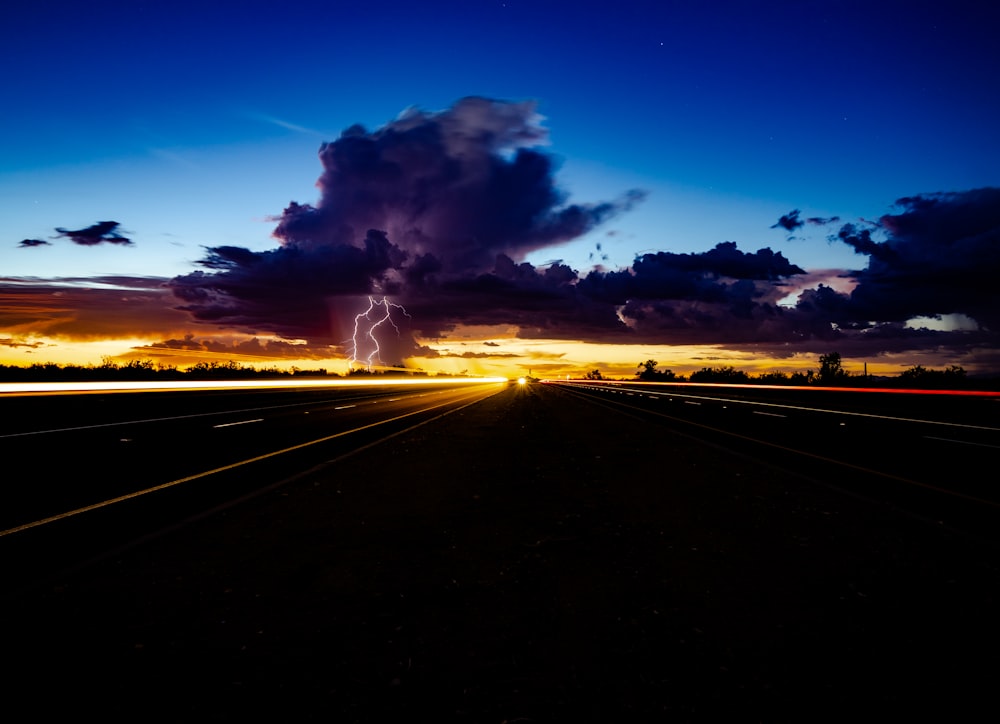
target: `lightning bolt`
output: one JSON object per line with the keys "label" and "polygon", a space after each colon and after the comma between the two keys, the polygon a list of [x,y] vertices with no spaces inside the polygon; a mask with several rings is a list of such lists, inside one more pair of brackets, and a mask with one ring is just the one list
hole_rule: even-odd
{"label": "lightning bolt", "polygon": [[[355,364],[365,364],[366,369],[370,372],[373,364],[373,358],[381,362],[379,341],[375,335],[375,330],[387,322],[394,328],[398,337],[400,331],[392,317],[392,308],[398,309],[403,315],[410,317],[403,306],[391,302],[384,296],[379,302],[369,295],[369,308],[355,316],[354,332],[351,339],[350,358],[349,366],[353,370]],[[359,350],[359,334],[361,340],[368,338],[374,346],[371,352],[361,362]],[[376,312],[376,308],[382,308],[384,312]],[[375,316],[373,321],[373,312]]]}

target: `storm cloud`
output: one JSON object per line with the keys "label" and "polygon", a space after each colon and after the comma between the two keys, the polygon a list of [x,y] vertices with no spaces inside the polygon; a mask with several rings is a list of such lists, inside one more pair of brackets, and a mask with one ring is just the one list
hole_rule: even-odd
{"label": "storm cloud", "polygon": [[901,198],[895,203],[900,212],[881,216],[876,230],[845,225],[837,236],[858,253],[868,257],[867,267],[854,273],[857,284],[850,296],[850,319],[904,322],[913,318],[957,314],[965,315],[995,333],[1000,329],[1000,295],[997,291],[997,280],[1000,276],[1000,188],[985,188],[961,192],[928,194]]}
{"label": "storm cloud", "polygon": [[[506,307],[518,309],[517,298],[532,299],[551,297],[553,285],[576,278],[570,269],[557,281],[551,268],[541,284],[526,272],[519,279],[510,264],[532,250],[572,240],[644,199],[643,191],[628,190],[617,200],[571,205],[555,182],[555,162],[537,148],[548,140],[533,103],[470,97],[439,113],[412,109],[374,132],[352,125],[337,140],[320,146],[320,199],[315,205],[292,202],[276,220],[277,249],[261,252],[231,246],[210,247],[200,264],[207,269],[178,277],[169,282],[182,307],[198,320],[272,332],[282,336],[339,342],[347,335],[346,325],[366,294],[384,294],[426,309],[440,307],[439,298],[452,298],[474,289],[486,290],[477,299],[491,298],[488,289],[509,291]],[[454,322],[439,323],[437,316],[423,321],[426,327],[445,329]]]}
{"label": "storm cloud", "polygon": [[132,241],[119,233],[120,224],[115,221],[100,221],[86,228],[75,230],[70,230],[60,227],[55,229],[60,237],[67,238],[76,244],[86,246],[93,246],[105,243],[120,245],[133,245]]}
{"label": "storm cloud", "polygon": [[[343,355],[349,354],[355,316],[382,298],[404,306],[409,314],[385,351],[391,365],[411,355],[435,355],[414,338],[442,339],[461,325],[503,325],[523,338],[654,344],[756,345],[780,356],[792,346],[815,343],[844,350],[894,350],[944,344],[990,347],[1000,320],[994,282],[1000,271],[1000,189],[905,196],[879,221],[845,224],[829,238],[867,259],[865,268],[842,270],[837,289],[819,283],[781,253],[764,248],[748,253],[729,240],[701,253],[656,252],[639,255],[627,269],[593,268],[585,275],[557,260],[537,267],[523,260],[526,254],[574,240],[644,199],[643,191],[626,191],[617,200],[571,204],[555,182],[555,162],[539,148],[548,140],[532,103],[465,98],[439,113],[412,109],[374,132],[355,125],[320,147],[319,199],[315,204],[292,202],[274,219],[277,248],[259,252],[236,246],[207,247],[198,271],[174,278],[167,284],[183,310],[201,322],[250,334],[268,334]],[[796,208],[773,225],[787,231],[836,223],[839,217],[802,217]],[[954,331],[913,322],[945,315],[970,321]]]}

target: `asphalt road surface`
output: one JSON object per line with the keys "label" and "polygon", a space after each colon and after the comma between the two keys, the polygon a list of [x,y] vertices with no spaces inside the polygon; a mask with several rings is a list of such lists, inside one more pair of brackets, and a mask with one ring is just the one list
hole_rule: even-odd
{"label": "asphalt road surface", "polygon": [[[514,385],[353,453],[343,453],[307,470],[287,468],[285,485],[267,468],[265,492],[177,523],[98,560],[3,595],[4,702],[9,709],[58,716],[98,716],[106,721],[357,721],[430,719],[440,721],[824,721],[929,718],[972,721],[993,705],[1000,642],[1000,551],[995,526],[963,526],[912,508],[893,486],[843,485],[842,463],[743,439],[701,417],[688,422],[551,385]],[[705,406],[682,404],[700,416]]]}

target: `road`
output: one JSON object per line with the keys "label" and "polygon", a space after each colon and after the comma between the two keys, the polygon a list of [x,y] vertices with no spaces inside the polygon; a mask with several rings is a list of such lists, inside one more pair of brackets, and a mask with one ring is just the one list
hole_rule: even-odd
{"label": "road", "polygon": [[506,387],[506,382],[428,381],[424,384],[345,385],[235,388],[120,392],[102,389],[83,394],[0,394],[0,449],[5,471],[0,489],[0,551],[10,567],[40,565],[39,552],[49,549],[44,559],[62,564],[274,484],[310,468],[477,401]]}
{"label": "road", "polygon": [[[509,385],[455,412],[309,471],[293,453],[273,457],[274,471],[248,464],[258,482],[278,472],[295,479],[208,515],[193,517],[142,542],[9,593],[1,590],[9,707],[71,717],[93,707],[108,721],[192,721],[355,721],[421,719],[440,721],[817,721],[928,719],[974,721],[996,698],[1000,553],[995,520],[987,538],[903,510],[891,486],[870,488],[884,473],[868,473],[797,450],[787,430],[780,448],[759,434],[783,419],[746,413],[751,422],[728,430],[713,422],[732,412],[708,401],[593,392],[573,385]],[[47,529],[59,530],[64,545],[125,525],[135,506],[116,505],[0,539],[0,552]],[[192,491],[192,505],[221,482],[214,476],[168,489]],[[180,510],[158,494],[140,497],[154,509]],[[849,476],[857,491],[845,496],[841,482]],[[811,425],[795,423],[807,441]]]}
{"label": "road", "polygon": [[589,398],[690,436],[759,458],[865,495],[887,498],[936,517],[989,509],[1000,513],[1000,488],[995,479],[1000,452],[1000,397],[996,393],[968,394],[743,386],[637,383],[552,382],[564,390]]}

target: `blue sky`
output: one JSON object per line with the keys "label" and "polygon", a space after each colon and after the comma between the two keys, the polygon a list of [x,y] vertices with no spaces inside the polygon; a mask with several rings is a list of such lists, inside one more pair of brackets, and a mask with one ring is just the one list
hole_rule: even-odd
{"label": "blue sky", "polygon": [[[869,260],[850,246],[830,239],[843,223],[879,220],[899,198],[1000,186],[999,94],[994,39],[1000,12],[981,2],[502,2],[351,3],[337,2],[58,2],[39,0],[2,11],[7,34],[0,53],[4,111],[0,117],[0,277],[44,278],[116,275],[174,277],[195,271],[207,248],[229,244],[262,253],[275,247],[275,220],[290,202],[318,203],[319,146],[355,123],[373,132],[413,105],[430,113],[448,108],[466,95],[536,103],[549,139],[540,149],[556,163],[555,181],[568,195],[567,203],[600,203],[641,188],[647,199],[569,241],[561,240],[514,259],[538,266],[559,258],[583,277],[594,262],[615,271],[645,253],[699,254],[730,240],[747,254],[768,246],[805,271],[863,269]],[[81,246],[54,239],[56,227],[79,229],[111,219],[134,244]],[[771,228],[792,209],[839,223]],[[26,239],[51,241],[50,246],[18,247]]]}

